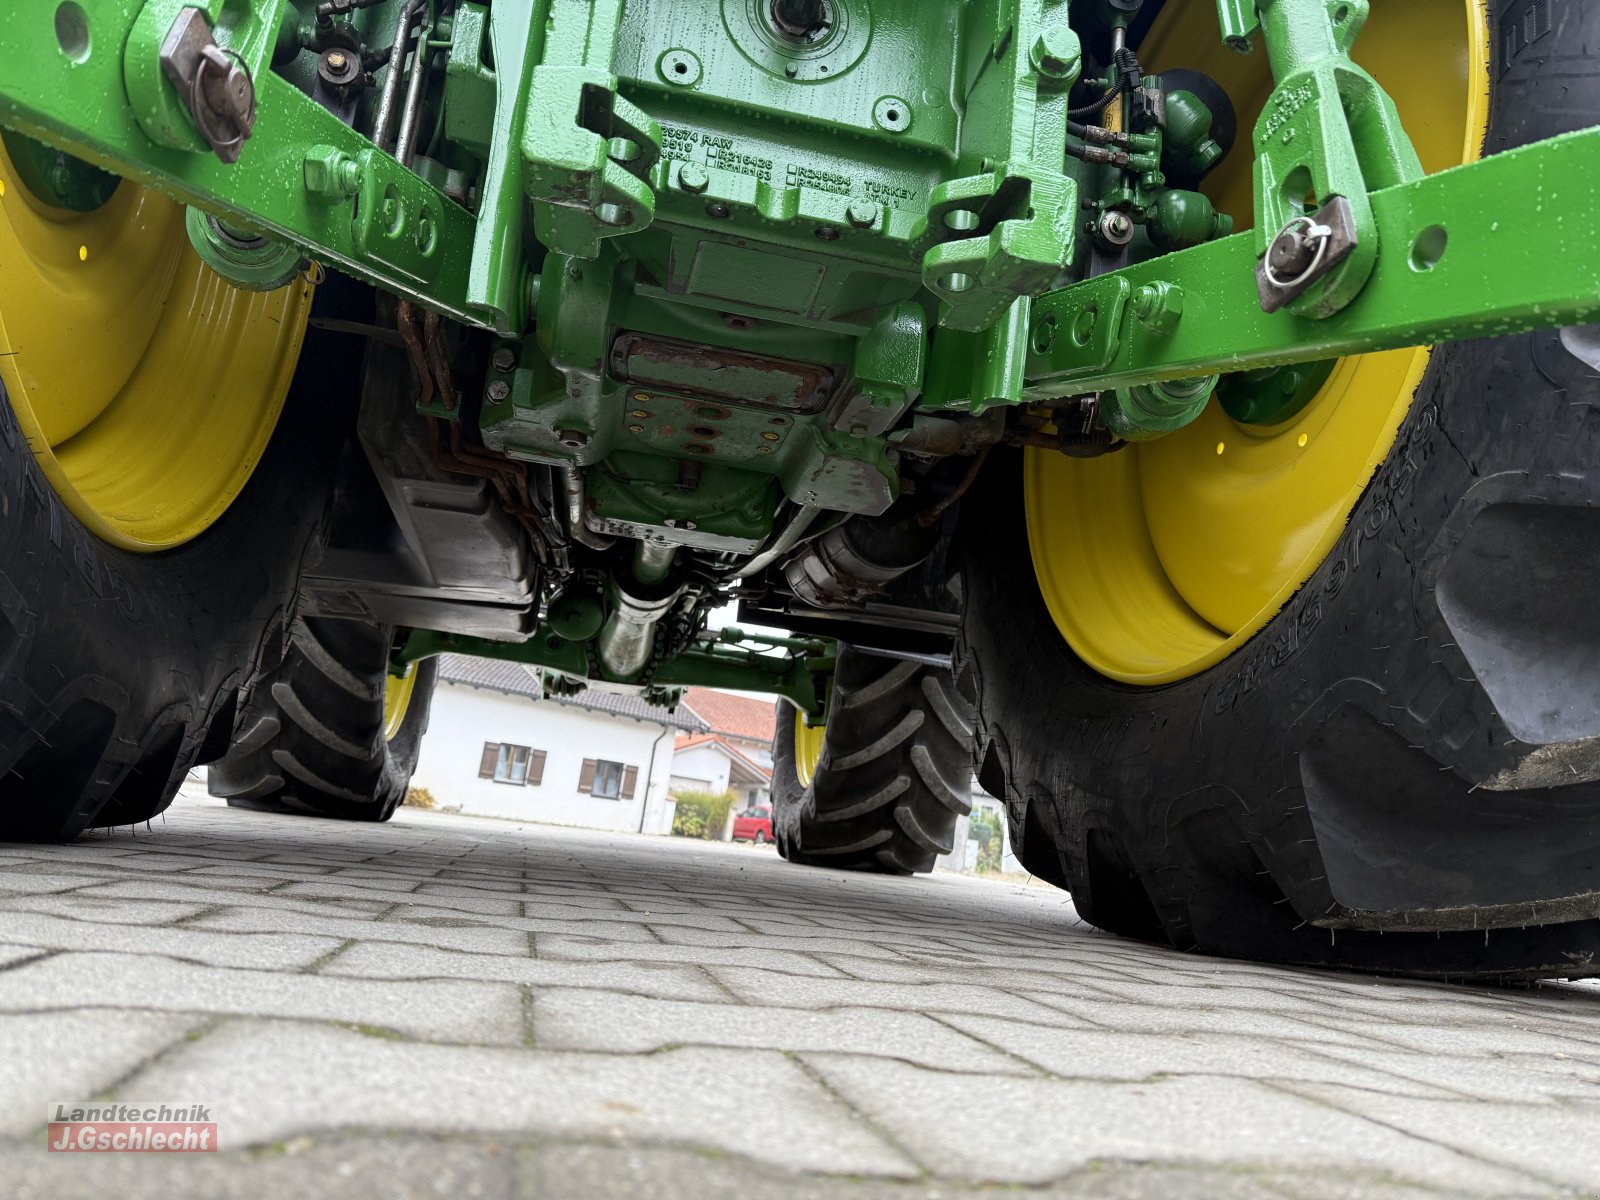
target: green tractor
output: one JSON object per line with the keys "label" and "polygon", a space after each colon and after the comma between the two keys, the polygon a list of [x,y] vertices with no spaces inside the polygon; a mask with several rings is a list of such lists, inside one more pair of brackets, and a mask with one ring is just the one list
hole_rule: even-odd
{"label": "green tractor", "polygon": [[[0,27],[0,837],[52,840],[154,817],[197,763],[234,806],[383,821],[405,795],[441,652],[499,656],[540,670],[549,690],[632,689],[666,705],[696,684],[781,697],[774,784],[776,841],[789,861],[908,874],[947,850],[976,778],[1004,803],[1017,856],[1101,929],[1223,955],[1449,976],[1575,976],[1600,971],[1600,329],[1600,4],[1563,0],[16,0]],[[737,603],[739,626],[711,629],[712,611]]]}

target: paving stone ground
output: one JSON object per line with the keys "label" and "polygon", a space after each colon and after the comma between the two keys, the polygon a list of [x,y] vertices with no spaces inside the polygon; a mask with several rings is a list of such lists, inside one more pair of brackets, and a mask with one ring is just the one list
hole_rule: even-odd
{"label": "paving stone ground", "polygon": [[[210,802],[181,801],[156,825],[56,847],[0,846],[0,1194],[7,1197],[342,1196],[905,1200],[973,1195],[1256,1198],[1600,1195],[1600,989],[1584,983],[1497,989],[1401,982],[1205,959],[1121,941],[1082,924],[1065,894],[1039,885],[941,876],[894,880],[787,866],[768,849],[594,833],[405,810],[388,826],[363,826],[232,811]],[[220,1125],[218,1155],[47,1154],[44,1118],[52,1101],[205,1102]]]}

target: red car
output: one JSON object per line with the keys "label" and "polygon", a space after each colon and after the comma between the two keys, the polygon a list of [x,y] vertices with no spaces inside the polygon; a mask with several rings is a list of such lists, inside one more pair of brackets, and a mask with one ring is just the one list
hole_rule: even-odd
{"label": "red car", "polygon": [[772,841],[771,807],[752,807],[735,814],[732,834],[733,840],[750,840],[760,845]]}

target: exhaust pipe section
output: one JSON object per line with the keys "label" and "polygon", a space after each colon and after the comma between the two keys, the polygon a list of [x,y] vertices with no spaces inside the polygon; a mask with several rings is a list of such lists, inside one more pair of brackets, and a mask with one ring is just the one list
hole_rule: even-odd
{"label": "exhaust pipe section", "polygon": [[649,664],[655,645],[656,626],[675,606],[683,591],[682,584],[661,589],[669,574],[678,547],[669,544],[640,542],[635,552],[632,583],[626,588],[619,581],[615,586],[614,605],[599,633],[597,648],[602,663],[610,674],[623,679],[633,678]]}
{"label": "exhaust pipe section", "polygon": [[939,541],[938,525],[924,526],[914,513],[902,512],[871,519],[855,518],[815,538],[785,564],[783,574],[794,595],[804,603],[822,609],[852,608],[886,589],[889,584],[927,559]]}
{"label": "exhaust pipe section", "polygon": [[569,534],[575,540],[592,549],[602,551],[610,548],[614,543],[614,539],[588,529],[584,520],[584,494],[582,474],[576,465],[569,464],[557,469],[567,510]]}

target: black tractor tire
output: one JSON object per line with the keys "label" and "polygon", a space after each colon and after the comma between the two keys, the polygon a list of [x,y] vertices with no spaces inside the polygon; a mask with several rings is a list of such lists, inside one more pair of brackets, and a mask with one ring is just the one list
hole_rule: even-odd
{"label": "black tractor tire", "polygon": [[[190,768],[218,757],[230,743],[241,696],[256,673],[282,655],[304,560],[326,521],[339,446],[353,418],[354,373],[339,337],[312,329],[306,334],[300,369],[269,446],[241,494],[205,532],[179,547],[150,555],[125,551],[100,540],[67,509],[34,460],[6,394],[0,385],[0,840],[67,840],[92,827],[144,823],[167,808]],[[173,420],[181,420],[185,404],[222,401],[174,394]]]}
{"label": "black tractor tire", "polygon": [[[966,604],[956,663],[977,689],[980,783],[1006,801],[1017,855],[1030,871],[1069,889],[1082,917],[1107,930],[1211,953],[1282,962],[1453,977],[1567,977],[1600,973],[1600,618],[1600,331],[1592,327],[1443,345],[1436,352],[1397,439],[1322,566],[1261,632],[1227,660],[1193,678],[1158,688],[1128,688],[1096,674],[1072,653],[1047,613],[1031,568],[1017,457],[997,452],[965,503],[958,549]],[[1489,29],[1514,31],[1495,46],[1490,153],[1590,124],[1600,115],[1599,5],[1552,5],[1553,28],[1532,48],[1509,18],[1527,4],[1491,3]]]}
{"label": "black tractor tire", "polygon": [[419,661],[409,706],[393,738],[385,738],[384,698],[392,629],[364,621],[323,618],[299,618],[292,627],[289,650],[276,670],[260,681],[240,719],[238,741],[209,771],[208,789],[233,807],[366,821],[387,821],[403,801],[427,728],[438,659]]}
{"label": "black tractor tire", "polygon": [[802,787],[795,769],[794,708],[786,701],[779,701],[773,756],[773,833],[780,854],[790,862],[903,874],[930,872],[938,855],[950,853],[957,820],[970,811],[974,725],[971,699],[946,668],[870,655],[841,646],[833,684],[822,751],[809,787]]}

